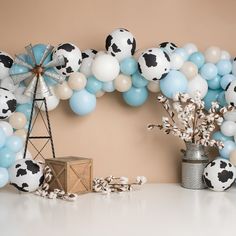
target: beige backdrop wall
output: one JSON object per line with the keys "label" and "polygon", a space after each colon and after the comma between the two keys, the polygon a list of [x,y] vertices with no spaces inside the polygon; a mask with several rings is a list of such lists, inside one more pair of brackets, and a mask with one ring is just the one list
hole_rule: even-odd
{"label": "beige backdrop wall", "polygon": [[[195,42],[201,50],[210,45],[217,45],[229,51],[234,55],[236,54],[235,42],[236,36],[235,24],[236,20],[236,1],[232,0],[219,1],[181,0],[120,0],[116,1],[108,0],[84,0],[48,1],[44,0],[38,1],[26,1],[0,0],[0,49],[8,52],[13,55],[22,51],[26,44],[43,42],[55,45],[62,42],[70,41],[75,43],[83,50],[89,48],[104,49],[104,41],[107,34],[117,27],[124,27],[130,30],[136,37],[137,47],[142,48],[154,46],[163,41],[172,41],[180,45],[189,42]],[[181,142],[173,137],[167,136],[159,132],[148,132],[145,127],[148,123],[159,120],[162,114],[161,108],[155,101],[156,95],[151,95],[147,103],[140,108],[131,108],[124,104],[120,94],[107,94],[98,100],[96,111],[90,115],[82,118],[75,115],[70,111],[67,102],[61,102],[60,106],[50,114],[56,149],[57,156],[74,155],[94,158],[94,175],[103,176],[108,174],[133,176],[140,175],[146,175],[149,180],[157,182],[175,182],[179,180],[180,166],[180,152]]]}

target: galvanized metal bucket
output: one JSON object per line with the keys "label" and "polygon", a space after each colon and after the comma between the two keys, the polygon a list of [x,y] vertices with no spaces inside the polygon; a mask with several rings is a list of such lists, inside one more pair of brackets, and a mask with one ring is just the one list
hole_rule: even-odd
{"label": "galvanized metal bucket", "polygon": [[204,182],[202,177],[204,169],[207,164],[209,160],[204,147],[202,145],[189,142],[187,142],[186,145],[186,150],[181,150],[184,155],[182,161],[182,179],[181,183],[182,187],[190,189],[202,189],[206,188],[206,186]]}

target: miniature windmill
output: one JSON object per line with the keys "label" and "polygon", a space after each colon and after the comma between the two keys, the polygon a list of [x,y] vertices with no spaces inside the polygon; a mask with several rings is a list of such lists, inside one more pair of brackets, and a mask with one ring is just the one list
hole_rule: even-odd
{"label": "miniature windmill", "polygon": [[[26,51],[32,62],[31,64],[27,62],[21,57],[16,55],[14,63],[24,67],[28,69],[28,72],[19,74],[11,74],[11,77],[14,83],[14,84],[18,84],[26,79],[30,81],[23,94],[32,98],[32,107],[31,112],[27,134],[23,158],[25,158],[29,141],[37,151],[37,155],[33,158],[35,158],[39,155],[44,159],[45,159],[42,154],[42,151],[50,140],[51,143],[52,155],[55,159],[55,153],[52,135],[47,106],[46,98],[52,95],[50,89],[46,83],[43,76],[49,77],[58,83],[62,83],[64,81],[65,77],[49,70],[53,67],[62,66],[66,63],[63,56],[55,58],[44,66],[44,63],[47,57],[51,54],[53,50],[53,46],[47,45],[44,51],[39,63],[37,63],[32,45],[31,44],[25,47]],[[47,130],[47,135],[39,136],[32,136],[30,135],[32,131],[39,114],[40,115]],[[37,139],[45,139],[46,141],[43,147],[39,149],[34,145],[33,140]],[[34,109],[35,106],[38,106],[38,113],[37,113],[33,123],[32,124]],[[45,106],[46,122],[43,116],[40,109],[43,105]],[[41,102],[40,108],[38,102]]]}

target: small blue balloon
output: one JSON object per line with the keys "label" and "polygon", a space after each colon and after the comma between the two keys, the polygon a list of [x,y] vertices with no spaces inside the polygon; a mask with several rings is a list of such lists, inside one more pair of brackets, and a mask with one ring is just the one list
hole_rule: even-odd
{"label": "small blue balloon", "polygon": [[236,148],[236,145],[234,141],[228,140],[224,142],[224,148],[220,149],[219,152],[222,158],[229,159],[229,156],[232,151]]}
{"label": "small blue balloon", "polygon": [[2,147],[4,148],[0,149],[0,167],[8,168],[13,164],[15,160],[16,154],[10,150],[6,147]]}
{"label": "small blue balloon", "polygon": [[127,75],[131,75],[135,73],[137,71],[138,67],[137,61],[132,57],[128,57],[124,59],[123,59],[120,64],[120,69],[123,74]]}
{"label": "small blue balloon", "polygon": [[190,55],[189,60],[190,61],[194,63],[198,68],[199,69],[203,66],[205,62],[205,58],[203,54],[204,53],[198,52],[194,52],[194,53]]}
{"label": "small blue balloon", "polygon": [[143,105],[146,101],[148,97],[148,92],[146,88],[146,87],[137,88],[133,87],[131,87],[128,91],[123,93],[122,95],[124,100],[127,104],[131,106],[136,107]]}
{"label": "small blue balloon", "polygon": [[179,54],[182,58],[184,61],[188,60],[189,55],[188,55],[187,51],[183,48],[177,48],[175,51],[175,53]]}
{"label": "small blue balloon", "polygon": [[90,93],[95,94],[102,89],[102,87],[103,83],[95,78],[94,76],[91,76],[87,78],[87,81],[86,88]]}
{"label": "small blue balloon", "polygon": [[115,87],[113,81],[107,81],[109,82],[104,82],[102,86],[102,90],[106,92],[114,92],[115,91]]}
{"label": "small blue balloon", "polygon": [[138,72],[136,72],[136,73],[132,75],[132,83],[134,87],[139,88],[144,87],[148,84],[148,80],[147,80]]}
{"label": "small blue balloon", "polygon": [[[44,53],[47,46],[48,45],[41,44],[37,44],[33,46],[33,52],[36,60],[36,64],[39,64],[42,57]],[[44,65],[45,65],[49,62],[51,61],[52,54],[49,54],[45,60],[43,64]],[[31,58],[30,60],[31,64],[32,64]]]}
{"label": "small blue balloon", "polygon": [[225,76],[221,77],[220,85],[221,83],[221,88],[225,90],[229,83],[236,79],[236,77],[235,76],[231,74],[226,74],[228,75],[223,75]]}
{"label": "small blue balloon", "polygon": [[0,167],[0,188],[4,187],[9,181],[9,177],[8,170],[5,168]]}
{"label": "small blue balloon", "polygon": [[207,80],[208,86],[209,88],[215,90],[216,89],[220,89],[221,87],[220,83],[221,79],[221,78],[218,74],[216,77],[210,80]]}
{"label": "small blue balloon", "polygon": [[227,103],[225,97],[225,91],[221,91],[223,92],[220,92],[218,97],[217,100],[217,101],[221,107],[227,106]]}
{"label": "small blue balloon", "polygon": [[207,63],[203,65],[200,70],[200,73],[203,78],[207,80],[210,80],[216,77],[218,72],[217,67],[216,68],[215,64],[211,63]]}
{"label": "small blue balloon", "polygon": [[21,104],[17,105],[16,112],[20,112],[24,114],[29,121],[31,113],[32,105],[31,103],[24,103],[26,104]]}
{"label": "small blue balloon", "polygon": [[72,110],[72,111],[81,116],[87,115],[88,114],[95,110],[96,106],[96,99],[95,95],[90,93],[85,89],[79,91],[75,91],[69,101],[70,106]]}
{"label": "small blue balloon", "polygon": [[204,96],[205,109],[208,110],[211,108],[211,105],[213,101],[217,101],[219,95],[222,90],[214,90],[208,89],[208,91],[205,97]]}
{"label": "small blue balloon", "polygon": [[1,148],[5,145],[6,139],[6,135],[2,128],[0,128],[0,148]]}
{"label": "small blue balloon", "polygon": [[230,60],[220,60],[216,65],[218,70],[218,74],[222,76],[223,76],[230,73],[232,69],[232,62],[231,64]]}
{"label": "small blue balloon", "polygon": [[177,93],[182,93],[186,92],[188,84],[188,81],[184,74],[180,72],[175,70],[171,70],[164,79],[160,80],[160,89],[161,91],[166,97],[171,98]]}
{"label": "small blue balloon", "polygon": [[5,146],[11,151],[15,153],[19,152],[21,149],[22,151],[22,149],[24,145],[23,139],[19,136],[15,135],[11,135],[13,136],[10,136],[7,138]]}
{"label": "small blue balloon", "polygon": [[219,131],[218,131],[214,133],[213,132],[212,138],[215,140],[224,142],[229,140],[233,141],[233,137],[229,137],[224,135]]}

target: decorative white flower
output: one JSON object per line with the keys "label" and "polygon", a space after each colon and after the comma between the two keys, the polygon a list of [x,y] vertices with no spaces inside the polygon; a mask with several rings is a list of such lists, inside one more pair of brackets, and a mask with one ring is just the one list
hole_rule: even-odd
{"label": "decorative white flower", "polygon": [[147,178],[144,176],[138,176],[136,177],[136,181],[138,184],[142,184],[141,185],[146,183],[147,182]]}
{"label": "decorative white flower", "polygon": [[123,184],[128,184],[129,180],[127,177],[122,176],[121,178],[120,176],[120,183]]}

